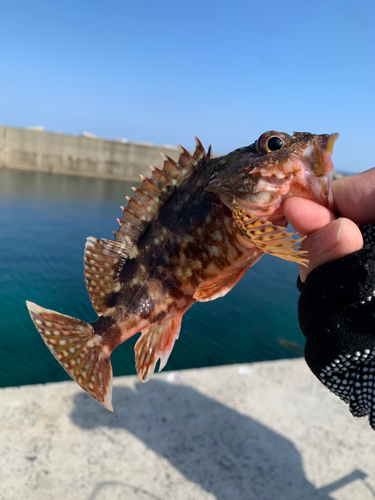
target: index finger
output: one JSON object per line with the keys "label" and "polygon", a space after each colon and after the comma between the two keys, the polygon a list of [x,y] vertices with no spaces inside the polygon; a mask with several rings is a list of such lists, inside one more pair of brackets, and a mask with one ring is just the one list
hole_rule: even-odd
{"label": "index finger", "polygon": [[304,199],[293,196],[285,200],[284,211],[286,217],[288,221],[299,234],[308,235],[316,231],[335,219],[335,215],[327,208],[311,200]]}

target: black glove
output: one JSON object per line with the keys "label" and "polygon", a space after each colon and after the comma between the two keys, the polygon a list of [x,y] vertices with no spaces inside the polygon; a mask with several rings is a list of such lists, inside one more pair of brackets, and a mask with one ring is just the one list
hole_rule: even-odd
{"label": "black glove", "polygon": [[350,405],[350,411],[357,417],[368,415],[371,427],[375,430],[375,248],[372,229],[375,235],[375,226],[360,226],[365,244],[364,248],[338,260],[324,264],[311,272],[303,284],[298,278],[297,286],[301,293],[298,306],[300,328],[307,340],[305,347],[305,358],[311,370],[326,387]]}

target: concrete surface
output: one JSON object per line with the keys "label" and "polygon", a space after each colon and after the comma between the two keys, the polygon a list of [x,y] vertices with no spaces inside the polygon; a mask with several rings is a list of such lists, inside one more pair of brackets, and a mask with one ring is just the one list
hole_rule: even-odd
{"label": "concrete surface", "polygon": [[[139,182],[139,174],[150,176],[149,164],[161,168],[163,163],[160,151],[176,160],[179,155],[178,150],[172,147],[102,139],[86,133],[81,136],[47,132],[36,129],[29,129],[0,126],[0,167],[11,168],[76,175],[120,179]],[[194,148],[195,144],[192,136],[190,145],[183,146]]]}
{"label": "concrete surface", "polygon": [[92,400],[72,382],[1,389],[0,436],[0,499],[139,500],[239,500],[310,499],[365,500],[375,498],[375,434],[369,427],[366,419],[353,419],[344,403],[328,392],[312,375],[302,359],[162,373],[146,384],[141,384],[136,377],[121,377],[114,379],[114,413],[110,413]]}

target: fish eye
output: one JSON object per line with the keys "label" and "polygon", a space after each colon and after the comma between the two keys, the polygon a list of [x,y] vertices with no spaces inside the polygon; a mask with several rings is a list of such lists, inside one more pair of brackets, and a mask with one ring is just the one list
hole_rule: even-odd
{"label": "fish eye", "polygon": [[276,137],[276,136],[270,138],[267,143],[267,146],[270,151],[274,151],[280,149],[284,146],[284,143],[280,137]]}
{"label": "fish eye", "polygon": [[257,144],[259,152],[266,153],[279,150],[286,146],[290,144],[289,135],[272,131],[264,133],[258,140]]}

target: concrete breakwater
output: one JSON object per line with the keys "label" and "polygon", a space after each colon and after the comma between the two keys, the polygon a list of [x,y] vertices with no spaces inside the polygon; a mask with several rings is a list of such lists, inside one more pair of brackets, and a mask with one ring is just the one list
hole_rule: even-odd
{"label": "concrete breakwater", "polygon": [[85,176],[90,176],[133,181],[139,181],[139,174],[149,175],[149,164],[160,168],[163,162],[160,153],[166,154],[177,161],[179,154],[177,149],[169,146],[158,146],[121,140],[106,140],[84,132],[81,136],[50,132],[46,132],[37,128],[20,128],[0,126],[0,168],[9,168]]}

